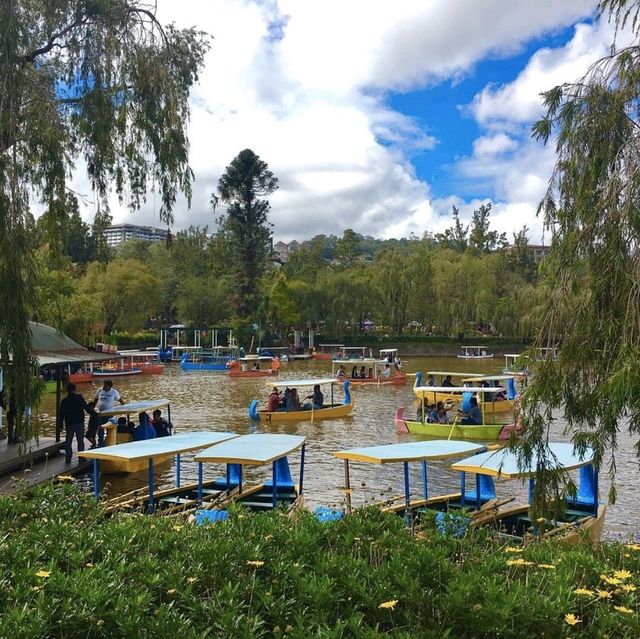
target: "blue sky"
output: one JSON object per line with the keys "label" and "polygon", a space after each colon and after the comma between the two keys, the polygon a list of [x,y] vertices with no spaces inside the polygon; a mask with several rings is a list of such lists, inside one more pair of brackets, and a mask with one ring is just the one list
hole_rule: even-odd
{"label": "blue sky", "polygon": [[[577,79],[598,58],[607,53],[614,31],[606,22],[594,23],[594,0],[537,0],[531,3],[500,0],[318,0],[158,0],[158,16],[162,22],[174,21],[181,27],[197,26],[213,35],[212,46],[192,99],[190,162],[196,176],[190,210],[182,199],[175,210],[176,229],[215,224],[208,202],[224,169],[243,148],[252,148],[280,180],[280,188],[270,199],[275,240],[306,239],[318,233],[341,235],[346,228],[377,237],[403,237],[440,232],[450,224],[451,206],[458,207],[464,222],[482,202],[493,202],[492,227],[509,235],[527,225],[533,242],[543,238],[543,226],[535,211],[546,188],[554,164],[553,143],[546,147],[530,138],[531,125],[542,113],[540,93],[558,84]],[[157,225],[157,208],[152,194],[140,212],[112,202],[114,220]]]}

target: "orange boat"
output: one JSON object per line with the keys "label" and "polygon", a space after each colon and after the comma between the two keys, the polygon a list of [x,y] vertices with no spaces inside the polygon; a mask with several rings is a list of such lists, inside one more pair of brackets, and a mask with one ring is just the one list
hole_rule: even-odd
{"label": "orange boat", "polygon": [[165,366],[157,359],[157,354],[147,351],[125,351],[120,353],[124,360],[121,367],[126,370],[140,370],[142,375],[163,374],[165,370]]}
{"label": "orange boat", "polygon": [[[279,358],[267,358],[256,356],[250,356],[230,361],[227,365],[229,372],[229,377],[234,378],[253,378],[271,376],[276,376],[279,372],[280,362]],[[269,360],[271,365],[269,369],[259,369],[259,361],[265,359]],[[253,369],[248,367],[248,362],[252,362]]]}
{"label": "orange boat", "polygon": [[344,344],[319,344],[319,350],[314,350],[312,356],[315,359],[322,359],[331,360],[337,357],[343,353]]}
{"label": "orange boat", "polygon": [[80,371],[75,373],[70,373],[66,375],[67,382],[76,384],[91,383],[93,379],[93,373],[90,371]]}

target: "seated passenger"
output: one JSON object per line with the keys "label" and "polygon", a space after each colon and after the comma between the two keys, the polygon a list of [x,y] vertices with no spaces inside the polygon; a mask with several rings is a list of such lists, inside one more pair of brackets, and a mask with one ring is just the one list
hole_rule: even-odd
{"label": "seated passenger", "polygon": [[280,403],[280,396],[277,387],[274,387],[268,398],[267,405],[267,412],[274,412],[278,410]]}
{"label": "seated passenger", "polygon": [[429,410],[427,418],[427,423],[438,423],[438,416],[436,408],[436,404],[430,404],[429,406]]}
{"label": "seated passenger", "polygon": [[436,385],[434,375],[432,374],[430,374],[427,379],[426,382],[426,386],[434,386]]}
{"label": "seated passenger", "polygon": [[134,427],[133,422],[127,422],[126,417],[120,417],[117,421],[117,431],[116,429],[117,434],[126,434],[133,435]]}
{"label": "seated passenger", "polygon": [[361,379],[365,379],[367,376],[365,366],[361,366],[360,373],[360,377]]}
{"label": "seated passenger", "polygon": [[443,402],[438,402],[436,407],[437,419],[437,423],[444,424],[448,424],[449,422],[447,414]]}
{"label": "seated passenger", "polygon": [[384,368],[384,369],[381,374],[381,377],[386,379],[390,378],[391,374],[391,369],[389,364],[387,363]]}
{"label": "seated passenger", "polygon": [[286,407],[287,411],[297,411],[301,410],[301,405],[296,388],[291,388],[288,396],[287,401]]}
{"label": "seated passenger", "polygon": [[446,375],[442,382],[442,387],[444,387],[453,388],[454,386],[451,375]]}
{"label": "seated passenger", "polygon": [[156,437],[161,437],[170,436],[172,433],[172,425],[162,417],[161,409],[157,409],[153,411],[153,415],[151,423],[155,431]]}
{"label": "seated passenger", "polygon": [[352,379],[356,379],[360,376],[358,374],[358,370],[357,366],[354,366],[351,372],[351,377]]}
{"label": "seated passenger", "polygon": [[133,441],[139,441],[156,438],[156,433],[152,425],[148,415],[144,412],[139,414],[139,425],[133,429]]}
{"label": "seated passenger", "polygon": [[367,378],[372,379],[374,378],[373,369],[371,366],[368,371]]}
{"label": "seated passenger", "polygon": [[313,408],[315,410],[322,409],[324,402],[324,397],[319,384],[318,384],[313,387],[313,393],[304,399],[311,399],[312,401],[310,404],[305,402],[304,408],[309,409]]}
{"label": "seated passenger", "polygon": [[287,410],[287,405],[290,392],[290,391],[289,387],[286,387],[280,401],[280,406],[278,410],[285,411]]}
{"label": "seated passenger", "polygon": [[340,365],[340,366],[336,374],[337,378],[342,380],[346,379],[347,375],[346,374],[346,369],[344,365]]}
{"label": "seated passenger", "polygon": [[472,397],[470,400],[470,408],[467,412],[461,411],[457,411],[463,416],[460,422],[463,425],[478,425],[482,424],[482,413],[480,408],[476,397]]}
{"label": "seated passenger", "polygon": [[259,362],[257,361],[253,363],[252,370],[253,371],[258,371],[260,370],[259,366]]}

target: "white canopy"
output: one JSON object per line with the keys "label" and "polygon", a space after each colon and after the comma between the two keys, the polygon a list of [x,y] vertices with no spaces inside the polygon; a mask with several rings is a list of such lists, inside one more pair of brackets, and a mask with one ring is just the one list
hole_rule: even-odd
{"label": "white canopy", "polygon": [[417,393],[422,393],[426,394],[431,393],[445,393],[460,394],[465,392],[476,393],[488,393],[505,392],[506,388],[498,387],[464,386],[458,387],[426,386],[421,386],[413,389]]}
{"label": "white canopy", "polygon": [[339,384],[348,380],[343,380],[334,377],[330,378],[308,379],[295,379],[272,381],[268,381],[265,385],[269,387],[286,388],[286,387],[293,388],[308,386],[313,386],[317,384]]}
{"label": "white canopy", "polygon": [[436,460],[463,456],[486,450],[485,445],[476,443],[453,440],[434,440],[365,447],[350,449],[333,453],[335,457],[352,461],[357,461],[376,464],[383,464],[397,462]]}

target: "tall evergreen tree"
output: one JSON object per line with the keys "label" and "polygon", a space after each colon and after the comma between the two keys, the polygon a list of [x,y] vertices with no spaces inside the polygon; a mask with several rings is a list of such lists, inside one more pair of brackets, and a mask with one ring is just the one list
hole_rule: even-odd
{"label": "tall evergreen tree", "polygon": [[268,164],[263,161],[250,149],[245,149],[238,154],[226,169],[218,183],[218,195],[212,195],[212,203],[215,209],[220,202],[226,206],[226,212],[219,221],[221,234],[225,237],[230,246],[231,270],[236,282],[237,292],[234,302],[239,316],[245,318],[255,317],[260,301],[259,281],[266,269],[271,252],[271,230],[268,220],[269,202],[264,197],[274,192],[278,187],[278,180],[268,168]]}

